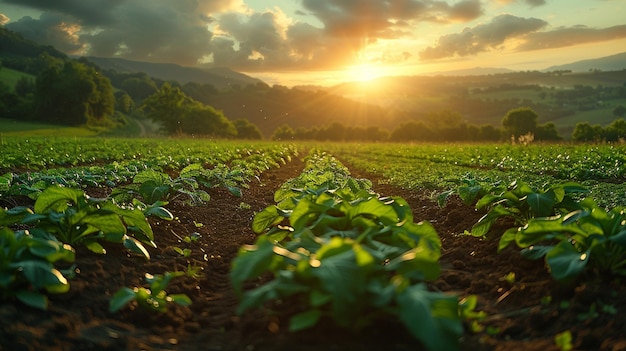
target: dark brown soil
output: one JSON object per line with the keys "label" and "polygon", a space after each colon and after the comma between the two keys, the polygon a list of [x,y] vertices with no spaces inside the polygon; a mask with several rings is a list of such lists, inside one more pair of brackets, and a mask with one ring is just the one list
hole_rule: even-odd
{"label": "dark brown soil", "polygon": [[[319,350],[417,350],[424,349],[395,321],[385,321],[359,333],[342,330],[329,323],[299,333],[288,333],[285,321],[293,306],[278,304],[238,316],[234,312],[238,302],[229,283],[230,264],[241,245],[254,243],[256,237],[250,228],[254,213],[273,203],[273,192],[287,179],[298,175],[304,166],[301,160],[295,160],[282,168],[268,171],[246,189],[242,198],[235,197],[223,189],[210,189],[211,201],[204,206],[192,207],[175,200],[167,206],[178,219],[170,222],[150,219],[158,248],[149,250],[152,258],[149,262],[131,255],[117,245],[107,245],[107,255],[95,255],[82,248],[77,249],[77,276],[72,280],[70,293],[52,297],[48,312],[32,309],[12,300],[0,303],[0,350]],[[474,294],[480,299],[478,308],[489,315],[482,323],[483,331],[474,334],[468,329],[460,344],[462,350],[560,350],[553,338],[557,334],[568,330],[572,333],[574,350],[626,350],[626,290],[622,281],[596,279],[564,285],[553,282],[541,261],[526,261],[512,248],[496,254],[497,240],[485,240],[459,235],[474,224],[482,214],[453,196],[442,209],[426,195],[379,184],[375,176],[352,171],[354,176],[368,178],[375,182],[374,190],[384,196],[401,196],[409,202],[417,220],[428,220],[435,226],[442,239],[444,249],[441,262],[443,267],[442,277],[433,283],[431,288],[464,296]],[[168,293],[185,293],[194,301],[190,307],[172,306],[165,314],[151,313],[128,307],[114,314],[108,312],[109,299],[121,287],[143,286],[145,272],[154,274],[187,269],[188,265],[200,267],[202,276],[198,278],[184,276],[173,280],[168,287]],[[191,248],[190,257],[181,257],[172,247]],[[202,235],[198,241],[187,243],[181,239],[196,232]],[[507,282],[503,277],[512,272],[516,275],[514,282]],[[506,229],[506,222],[492,231],[496,234]],[[92,196],[103,196],[102,189],[94,189]]]}

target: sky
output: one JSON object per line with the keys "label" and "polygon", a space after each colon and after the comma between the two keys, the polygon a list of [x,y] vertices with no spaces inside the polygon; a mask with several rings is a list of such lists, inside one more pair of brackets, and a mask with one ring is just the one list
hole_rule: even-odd
{"label": "sky", "polygon": [[227,67],[262,79],[270,84],[293,85],[330,85],[345,81],[366,81],[380,76],[397,75],[417,75],[479,67],[494,67],[518,70],[540,70],[555,65],[626,52],[626,0],[280,0],[274,1],[252,0],[0,0],[0,24],[34,41],[53,46],[70,55],[116,57],[140,61],[176,63],[184,66]]}

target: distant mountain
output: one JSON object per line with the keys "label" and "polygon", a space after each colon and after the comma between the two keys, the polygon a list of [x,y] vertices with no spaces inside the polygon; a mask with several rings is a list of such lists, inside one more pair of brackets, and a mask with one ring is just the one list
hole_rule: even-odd
{"label": "distant mountain", "polygon": [[594,59],[583,60],[561,65],[555,65],[543,70],[544,71],[570,70],[574,72],[587,72],[591,70],[612,71],[617,71],[626,69],[626,52],[618,54]]}
{"label": "distant mountain", "polygon": [[87,57],[88,60],[96,64],[104,70],[111,69],[121,73],[135,73],[144,72],[149,76],[167,81],[176,81],[181,84],[191,82],[195,82],[201,84],[210,84],[219,89],[228,87],[234,85],[246,86],[252,84],[263,83],[263,81],[232,70],[228,68],[214,68],[204,69],[192,67],[186,67],[175,64],[165,63],[154,63],[134,61],[118,58]]}

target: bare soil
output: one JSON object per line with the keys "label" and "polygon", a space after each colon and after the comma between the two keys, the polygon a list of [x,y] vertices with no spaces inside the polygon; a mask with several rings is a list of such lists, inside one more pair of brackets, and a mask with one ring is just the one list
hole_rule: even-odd
{"label": "bare soil", "polygon": [[[230,264],[241,245],[254,243],[255,235],[250,228],[254,213],[272,204],[274,191],[287,179],[299,175],[304,165],[300,159],[266,172],[237,198],[224,189],[210,189],[211,201],[204,206],[192,207],[175,200],[167,206],[178,219],[169,222],[150,219],[158,248],[149,250],[152,257],[149,261],[130,255],[119,245],[107,245],[107,255],[97,255],[77,247],[77,273],[67,294],[52,296],[49,311],[42,311],[27,307],[16,301],[0,301],[0,350],[320,350],[419,350],[424,348],[406,332],[398,321],[384,320],[366,330],[355,332],[340,329],[330,323],[323,323],[312,329],[295,333],[286,331],[286,319],[296,310],[285,301],[238,316],[234,313],[238,302],[229,282]],[[525,261],[513,247],[497,255],[497,240],[481,239],[460,235],[483,215],[453,196],[444,207],[439,207],[428,195],[379,184],[375,176],[351,169],[352,175],[373,180],[375,191],[386,196],[401,196],[408,201],[417,220],[427,220],[435,226],[443,241],[442,274],[430,287],[462,296],[473,294],[479,297],[478,309],[488,313],[481,332],[473,333],[468,329],[461,342],[462,350],[560,350],[553,339],[555,335],[567,330],[572,333],[574,350],[626,350],[626,288],[621,280],[594,278],[563,285],[552,280],[542,261]],[[121,287],[143,286],[145,273],[161,274],[167,271],[185,271],[189,265],[200,267],[202,276],[197,278],[186,276],[174,279],[167,288],[169,293],[186,293],[194,302],[188,307],[173,305],[166,314],[152,313],[128,307],[114,314],[108,312],[109,299]],[[174,251],[174,247],[191,248],[191,256],[184,257]],[[188,244],[180,239],[198,232],[201,239]],[[107,196],[106,189],[88,189],[91,196]],[[497,234],[507,228],[508,223],[502,223],[491,231]],[[513,271],[516,280],[510,282],[503,278]]]}

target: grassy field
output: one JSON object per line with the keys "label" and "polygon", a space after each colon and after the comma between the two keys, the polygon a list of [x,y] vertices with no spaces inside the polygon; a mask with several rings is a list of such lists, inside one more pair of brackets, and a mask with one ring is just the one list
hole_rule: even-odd
{"label": "grassy field", "polygon": [[0,70],[0,82],[2,82],[13,88],[16,84],[20,78],[25,77],[35,80],[35,76],[18,71],[9,68],[3,67]]}
{"label": "grassy field", "polygon": [[5,136],[41,137],[50,136],[58,137],[63,136],[69,136],[84,137],[97,135],[97,132],[85,128],[60,126],[48,124],[16,121],[16,120],[0,118],[0,135]]}

